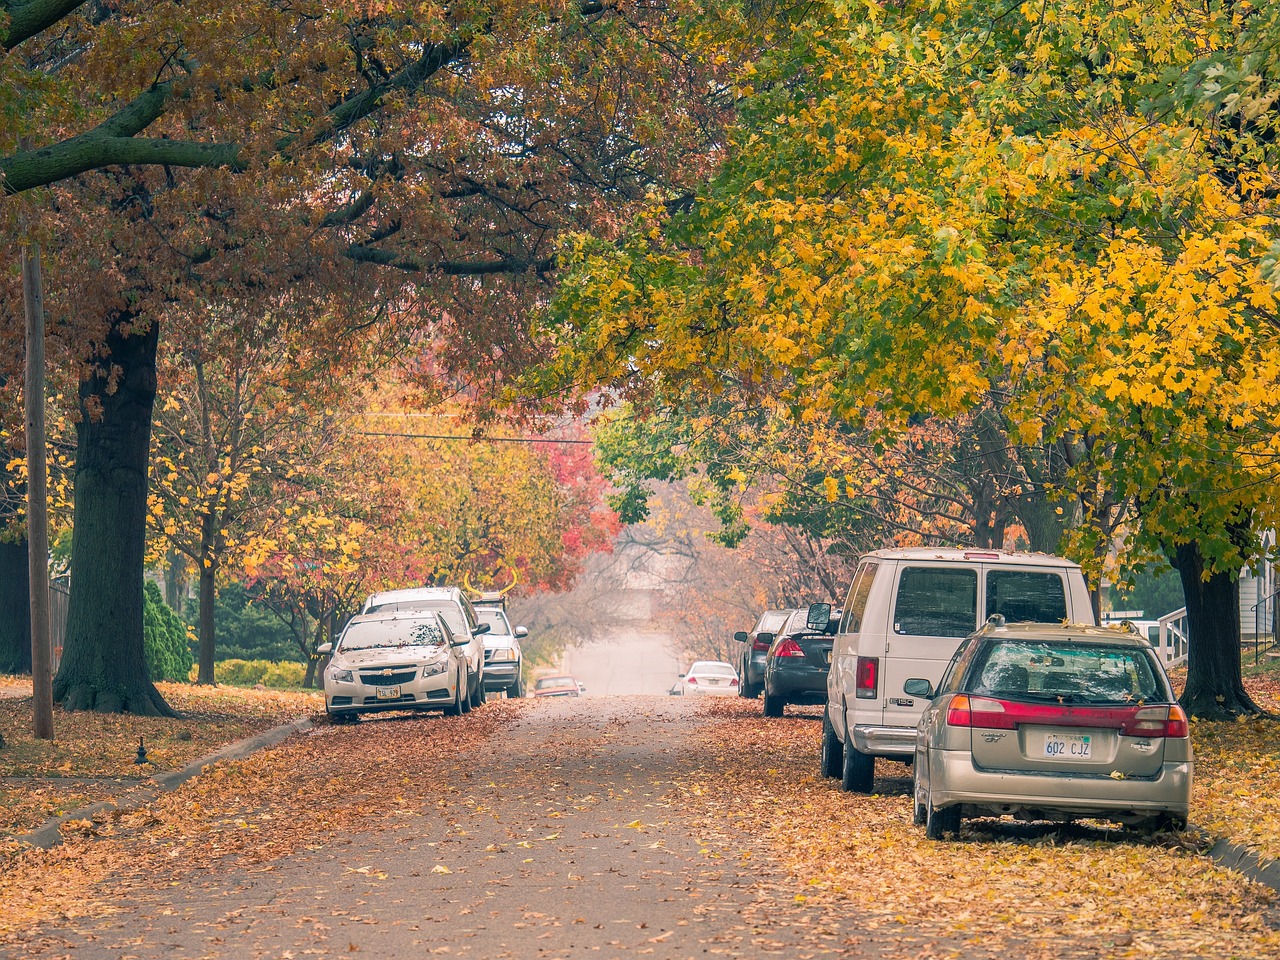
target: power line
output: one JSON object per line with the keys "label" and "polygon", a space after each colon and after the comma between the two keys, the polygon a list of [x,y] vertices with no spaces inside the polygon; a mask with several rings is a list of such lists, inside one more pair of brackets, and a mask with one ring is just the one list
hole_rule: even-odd
{"label": "power line", "polygon": [[440,435],[412,433],[366,432],[354,432],[355,436],[427,439],[453,441],[504,443],[551,444],[573,444],[588,445],[593,444],[593,440],[522,437],[500,437],[461,435]]}

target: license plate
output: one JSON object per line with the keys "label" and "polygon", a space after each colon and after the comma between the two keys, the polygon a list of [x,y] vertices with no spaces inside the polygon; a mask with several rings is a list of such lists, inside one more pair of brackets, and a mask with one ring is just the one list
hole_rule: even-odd
{"label": "license plate", "polygon": [[380,687],[376,689],[376,698],[382,700],[399,699],[401,695],[401,689],[399,685],[394,686]]}
{"label": "license plate", "polygon": [[1064,735],[1050,734],[1045,737],[1044,748],[1044,757],[1052,759],[1076,760],[1091,759],[1091,735]]}

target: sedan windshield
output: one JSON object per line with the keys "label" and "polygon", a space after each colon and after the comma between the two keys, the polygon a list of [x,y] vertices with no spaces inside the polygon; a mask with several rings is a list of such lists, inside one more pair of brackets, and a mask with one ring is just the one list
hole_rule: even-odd
{"label": "sedan windshield", "polygon": [[1009,640],[994,643],[976,656],[965,685],[970,692],[1012,699],[1050,701],[1089,704],[1152,702],[1167,702],[1171,696],[1149,652],[1134,647]]}
{"label": "sedan windshield", "polygon": [[444,645],[446,641],[443,630],[435,619],[406,619],[365,622],[349,624],[339,643],[338,650],[345,651],[427,645]]}

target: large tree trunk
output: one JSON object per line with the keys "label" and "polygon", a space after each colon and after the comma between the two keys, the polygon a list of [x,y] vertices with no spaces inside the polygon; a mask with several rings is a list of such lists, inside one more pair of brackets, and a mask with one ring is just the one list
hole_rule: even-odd
{"label": "large tree trunk", "polygon": [[1205,563],[1197,541],[1176,545],[1173,559],[1181,580],[1186,601],[1189,631],[1187,684],[1180,701],[1191,716],[1210,719],[1221,719],[1263,712],[1251,699],[1242,685],[1238,577],[1231,572],[1215,573],[1204,579]]}
{"label": "large tree trunk", "polygon": [[19,543],[0,543],[0,673],[17,674],[31,674],[31,653],[29,573],[27,544],[25,540]]}
{"label": "large tree trunk", "polygon": [[71,595],[62,659],[54,684],[54,696],[66,709],[172,716],[173,712],[149,679],[143,652],[143,574],[151,420],[156,388],[157,324],[122,335],[137,319],[127,314],[115,318],[104,345],[108,355],[93,357],[93,370],[81,380],[75,487],[74,531],[71,561]]}

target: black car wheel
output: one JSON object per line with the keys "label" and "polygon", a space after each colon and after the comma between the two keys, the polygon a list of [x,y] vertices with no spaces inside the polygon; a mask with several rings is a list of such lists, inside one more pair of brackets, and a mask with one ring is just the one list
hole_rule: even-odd
{"label": "black car wheel", "polygon": [[526,693],[525,683],[522,676],[518,676],[516,681],[507,688],[507,695],[511,698],[521,698],[525,697]]}
{"label": "black car wheel", "polygon": [[784,697],[773,695],[766,689],[763,700],[763,716],[774,718],[783,716],[786,702]]}
{"label": "black car wheel", "polygon": [[844,746],[836,735],[828,714],[824,709],[821,755],[821,772],[824,777],[839,778],[842,774],[843,756]]}
{"label": "black car wheel", "polygon": [[473,709],[482,706],[487,700],[487,694],[482,677],[477,683],[472,705]]}
{"label": "black car wheel", "polygon": [[842,767],[841,786],[846,791],[868,794],[872,792],[874,780],[874,756],[862,753],[851,743],[845,745]]}

